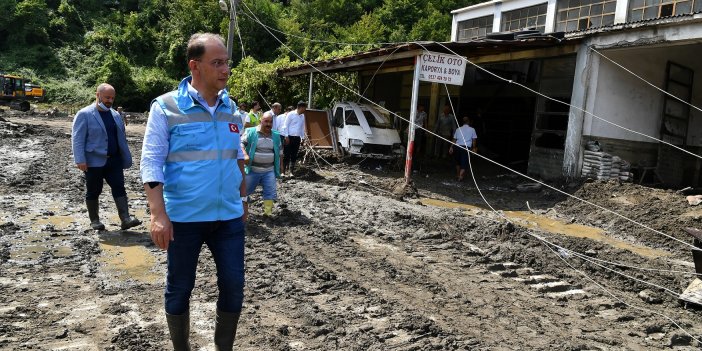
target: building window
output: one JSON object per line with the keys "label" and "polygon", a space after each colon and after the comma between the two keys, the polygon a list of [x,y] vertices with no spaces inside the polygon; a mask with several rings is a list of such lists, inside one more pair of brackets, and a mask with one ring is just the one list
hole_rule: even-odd
{"label": "building window", "polygon": [[488,33],[492,33],[493,21],[493,15],[483,17],[466,20],[458,23],[458,41],[467,41],[482,37],[485,37]]}
{"label": "building window", "polygon": [[662,17],[685,14],[694,13],[702,11],[702,0],[631,0],[629,3],[629,21],[634,21],[647,20]]}
{"label": "building window", "polygon": [[562,31],[569,32],[610,25],[614,23],[615,12],[616,8],[616,0],[560,0],[557,4],[557,22],[556,31]]}
{"label": "building window", "polygon": [[505,12],[502,15],[502,31],[517,31],[525,29],[535,29],[544,32],[546,19],[547,5],[546,3],[542,4]]}

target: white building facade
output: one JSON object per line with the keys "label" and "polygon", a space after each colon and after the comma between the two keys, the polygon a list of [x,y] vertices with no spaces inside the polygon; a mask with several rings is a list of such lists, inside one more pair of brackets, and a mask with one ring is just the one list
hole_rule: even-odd
{"label": "white building facade", "polygon": [[[606,152],[620,156],[641,171],[646,170],[656,176],[649,181],[675,185],[702,186],[701,159],[656,141],[661,139],[697,155],[702,154],[702,111],[697,107],[702,106],[702,61],[698,58],[702,51],[702,0],[510,0],[498,1],[494,0],[453,11],[452,41],[463,42],[501,40],[511,32],[524,35],[526,41],[530,35],[555,37],[577,41],[575,52],[562,57],[568,70],[549,76],[546,60],[540,66],[541,78],[534,89],[573,106],[559,115],[543,107],[543,103],[536,103],[528,172],[548,179],[558,176],[577,177],[582,169],[584,145],[589,141],[597,141]],[[557,141],[547,145],[541,141],[544,136]],[[560,163],[561,174],[554,174],[554,167],[555,163]],[[564,119],[557,123],[552,121],[559,118]]]}

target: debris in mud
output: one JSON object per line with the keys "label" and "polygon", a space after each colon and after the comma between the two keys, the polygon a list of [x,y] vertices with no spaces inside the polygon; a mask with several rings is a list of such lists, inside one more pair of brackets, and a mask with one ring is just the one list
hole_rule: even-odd
{"label": "debris in mud", "polygon": [[640,298],[647,303],[652,304],[659,304],[663,302],[663,300],[652,291],[647,289],[646,290],[642,290],[639,294]]}
{"label": "debris in mud", "polygon": [[298,168],[294,173],[294,178],[299,180],[312,181],[310,182],[318,181],[324,178],[312,169],[307,167],[298,167]]}
{"label": "debris in mud", "polygon": [[112,345],[105,350],[116,351],[120,350],[131,351],[136,351],[157,350],[161,349],[159,343],[161,339],[165,338],[165,336],[158,337],[155,335],[149,333],[143,328],[137,325],[129,325],[120,329],[117,335],[114,336],[111,340]]}
{"label": "debris in mud", "polygon": [[412,181],[408,184],[404,178],[399,178],[391,182],[389,187],[390,187],[392,194],[400,198],[415,198],[415,199],[419,198],[419,193],[417,189]]}
{"label": "debris in mud", "polygon": [[692,196],[687,196],[686,199],[691,206],[696,206],[702,203],[702,195],[690,195]]}
{"label": "debris in mud", "polygon": [[[526,182],[512,175],[495,176],[476,166],[477,184],[452,182],[453,167],[416,179],[406,187],[400,170],[341,163],[319,169],[306,164],[296,178],[279,181],[279,199],[272,217],[264,218],[258,197],[253,200],[246,232],[246,297],[236,347],[254,350],[375,350],[554,349],[585,350],[623,348],[659,350],[696,348],[699,342],[687,337],[660,315],[669,315],[693,335],[702,335],[702,317],[659,290],[587,263],[587,257],[618,263],[613,270],[635,267],[652,268],[644,273],[628,268],[627,274],[672,290],[688,285],[689,275],[653,274],[654,270],[691,270],[689,250],[667,238],[654,235],[602,210],[544,189],[537,192],[519,192],[517,186]],[[48,349],[161,350],[170,348],[166,323],[163,317],[163,280],[149,281],[134,279],[136,272],[114,268],[145,256],[153,259],[144,270],[165,277],[167,254],[149,243],[148,224],[133,233],[145,239],[83,229],[87,223],[82,180],[70,157],[70,119],[29,117],[21,138],[0,138],[0,195],[0,296],[4,297],[0,313],[0,349],[44,348]],[[685,240],[691,239],[680,228],[702,226],[702,210],[685,206],[685,195],[628,184],[581,181],[558,187]],[[210,251],[203,248],[198,268],[198,280],[192,296],[192,344],[198,349],[210,348],[217,293],[215,266]],[[576,222],[590,225],[607,236],[665,250],[668,256],[653,259],[582,236],[570,236],[503,222],[501,215],[528,213],[527,221],[543,220],[558,227]],[[125,172],[126,186],[138,217],[149,219],[137,166]],[[138,164],[142,127],[129,125],[129,144]],[[630,309],[600,290],[596,283],[606,286],[611,293],[649,312]],[[567,249],[562,257],[530,234],[534,234]],[[499,214],[485,208],[475,187],[480,187]],[[440,200],[447,207],[414,201],[420,196]],[[104,213],[107,221],[118,220],[112,208]],[[595,282],[585,279],[567,263],[589,275]],[[26,122],[13,116],[6,118],[19,125]]]}

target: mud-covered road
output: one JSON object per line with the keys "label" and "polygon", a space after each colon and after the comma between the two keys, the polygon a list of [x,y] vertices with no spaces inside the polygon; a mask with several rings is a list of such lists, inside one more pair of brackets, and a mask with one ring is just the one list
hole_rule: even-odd
{"label": "mud-covered road", "polygon": [[[449,173],[431,172],[416,175],[416,190],[398,191],[400,173],[390,166],[349,162],[330,165],[309,155],[307,168],[296,178],[281,181],[274,219],[262,218],[260,201],[253,201],[247,230],[245,302],[236,343],[240,350],[686,350],[702,348],[702,319],[699,311],[680,304],[676,296],[692,281],[694,268],[689,247],[605,211],[549,190],[524,187],[521,178],[476,166],[478,184],[497,213],[487,208],[472,182],[455,183]],[[101,199],[101,212],[108,231],[89,231],[81,175],[71,162],[70,119],[3,114],[0,123],[0,350],[162,350],[170,348],[163,309],[165,254],[150,243],[145,199],[137,172],[144,125],[129,125],[128,134],[136,166],[126,172],[131,207],[145,225],[121,232],[107,185]],[[626,184],[593,182],[569,184],[561,188],[688,243],[683,226],[701,226],[702,210],[688,205],[683,194]],[[192,341],[196,349],[211,350],[217,292],[215,272],[208,249],[203,249],[191,305]]]}

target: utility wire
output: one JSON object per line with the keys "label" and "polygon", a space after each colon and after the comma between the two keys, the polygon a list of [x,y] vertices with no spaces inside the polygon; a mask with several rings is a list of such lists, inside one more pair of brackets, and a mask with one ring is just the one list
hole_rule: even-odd
{"label": "utility wire", "polygon": [[[655,314],[664,317],[697,342],[702,342],[691,334],[671,318],[663,314],[632,305],[628,303],[612,293],[599,283],[595,281],[586,274],[574,267],[550,247],[548,248],[575,271],[580,273],[589,280],[601,288],[611,296],[629,307]],[[266,29],[278,42],[292,53],[321,74],[337,83],[342,87],[356,94],[353,90],[343,85],[343,84],[332,78],[303,59],[266,28]],[[527,178],[535,181],[555,190],[563,193],[569,196],[576,197],[559,190],[520,173],[478,154],[475,154],[487,160],[512,171]],[[613,211],[587,201],[580,199],[582,201],[615,214],[620,217],[627,219],[632,222],[639,223],[635,221],[627,218]],[[669,236],[644,225],[639,224],[649,229],[696,249],[695,247],[678,239]],[[419,127],[427,132],[443,140],[449,141],[425,128]],[[366,98],[362,98],[371,103],[383,109],[383,107]],[[406,119],[390,111],[385,109],[388,112],[406,121]],[[262,24],[257,17],[256,22]],[[473,151],[463,148],[470,153]],[[548,242],[544,238],[542,242]],[[244,3],[247,8],[249,7]],[[499,214],[496,210],[495,212]]]}
{"label": "utility wire", "polygon": [[652,87],[669,96],[697,110],[702,112],[702,109],[680,98],[648,81],[610,58],[606,56],[591,46],[590,50],[596,53],[610,62],[627,72],[644,82]]}
{"label": "utility wire", "polygon": [[[482,67],[467,59],[466,58],[467,63],[501,80],[511,84],[514,84],[527,90],[537,95],[560,104],[568,106],[606,123],[627,131],[672,147],[690,155],[696,158],[702,159],[702,156],[665,141],[641,132],[639,132],[610,121],[604,118],[598,116],[582,108],[546,95],[515,81],[508,79],[502,77]],[[442,43],[436,42],[436,43],[453,54],[459,56],[457,53]]]}
{"label": "utility wire", "polygon": [[[517,82],[502,77],[478,65],[471,61],[466,59],[467,62],[479,69],[504,81],[521,87],[535,94],[560,104],[566,105],[595,118],[616,127],[641,136],[664,144],[702,160],[702,156],[665,141],[649,135],[623,126],[596,115],[584,109],[574,105],[548,96]],[[271,35],[270,30],[278,32],[284,35],[288,35],[314,42],[322,42],[343,45],[373,45],[373,43],[358,44],[317,40],[304,37],[298,36],[278,30],[268,26],[261,22],[249,8],[245,5],[253,17],[245,13],[245,15],[267,29]],[[410,43],[419,45],[425,48],[421,42],[415,42],[395,43],[374,43],[377,44],[387,44],[391,45],[406,44]],[[460,56],[441,42],[434,42],[455,55]],[[640,77],[636,76],[650,85],[655,87],[660,90],[653,84]],[[312,67],[310,63],[305,61],[302,57],[296,54],[296,56]],[[634,73],[620,65],[617,65],[622,68],[633,74]],[[685,103],[690,104],[674,96],[672,96]],[[698,107],[692,106],[701,111]]]}

